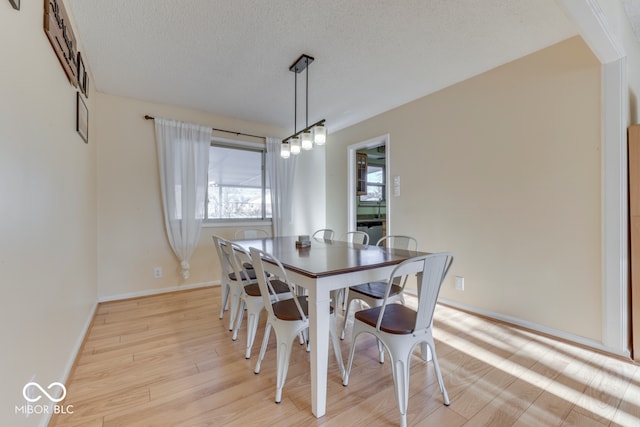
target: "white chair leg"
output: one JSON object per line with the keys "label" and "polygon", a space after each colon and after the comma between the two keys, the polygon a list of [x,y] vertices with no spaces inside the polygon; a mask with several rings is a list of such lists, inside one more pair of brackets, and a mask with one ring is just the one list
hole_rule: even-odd
{"label": "white chair leg", "polygon": [[255,338],[257,331],[258,323],[259,319],[260,311],[256,312],[248,310],[247,317],[247,344],[245,356],[246,359],[249,359],[251,355],[251,351]]}
{"label": "white chair leg", "polygon": [[304,329],[298,334],[300,341],[300,345],[305,345],[305,349],[308,354],[310,351],[310,346],[309,333],[308,329]]}
{"label": "white chair leg", "polygon": [[228,309],[228,303],[229,291],[230,289],[228,284],[223,284],[222,287],[222,301],[221,308],[219,316],[219,319],[222,319],[224,315],[224,311]]}
{"label": "white chair leg", "polygon": [[280,332],[276,328],[276,334],[277,348],[276,352],[277,364],[277,379],[275,403],[281,403],[282,391],[286,381],[290,358],[292,345],[299,331],[292,328],[280,328]]}
{"label": "white chair leg", "polygon": [[340,340],[338,340],[336,322],[336,316],[335,312],[331,315],[330,324],[330,336],[334,350],[335,356],[340,368],[341,377],[343,377],[345,372],[344,363],[342,357],[340,345]]}
{"label": "white chair leg", "polygon": [[[340,336],[341,341],[342,339],[343,341],[345,337],[347,324],[349,316],[351,309],[351,307],[353,300],[349,300],[346,304],[346,308],[344,312],[344,321]],[[345,294],[345,298],[347,298],[346,296]]]}
{"label": "white chair leg", "polygon": [[288,366],[290,358],[291,349],[291,345],[284,342],[278,342],[277,351],[277,383],[275,400],[276,404],[281,402],[283,388],[286,381],[286,377],[288,370]]}
{"label": "white chair leg", "polygon": [[260,352],[254,371],[255,374],[258,374],[260,371],[262,362],[268,345],[270,334],[271,329],[272,327],[271,323],[267,322],[265,329],[264,336]]}
{"label": "white chair leg", "polygon": [[390,358],[391,356],[392,371],[397,401],[401,417],[401,426],[406,427],[407,423],[406,418],[409,394],[409,366],[411,354],[405,354],[406,359],[399,354],[395,354],[391,353]]}
{"label": "white chair leg", "polygon": [[440,389],[443,396],[443,401],[446,406],[450,406],[450,401],[444,383],[437,358],[433,341],[428,343],[430,349],[434,368]]}
{"label": "white chair leg", "polygon": [[231,293],[230,311],[229,332],[233,330],[236,317],[239,310],[240,300],[240,295],[237,291],[233,290]]}
{"label": "white chair leg", "polygon": [[377,340],[377,344],[379,353],[379,362],[380,364],[384,364],[384,348],[382,342],[379,340]]}
{"label": "white chair leg", "polygon": [[233,331],[232,340],[235,341],[237,340],[238,332],[242,322],[246,305],[246,304],[243,298],[239,305],[239,309],[236,315],[237,319],[236,318],[235,325]]}
{"label": "white chair leg", "polygon": [[352,342],[349,356],[347,364],[343,376],[343,386],[348,386],[349,378],[355,353],[356,341],[360,333],[355,326],[352,335]]}

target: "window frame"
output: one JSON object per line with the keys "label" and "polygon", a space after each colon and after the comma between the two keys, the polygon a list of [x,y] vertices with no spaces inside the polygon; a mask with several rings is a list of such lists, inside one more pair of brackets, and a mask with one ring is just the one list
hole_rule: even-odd
{"label": "window frame", "polygon": [[[367,174],[366,188],[371,187],[377,187],[381,188],[382,199],[380,201],[376,200],[362,200],[368,195],[362,195],[358,196],[360,205],[376,205],[382,202],[386,202],[386,165],[372,163],[367,165]],[[368,181],[369,171],[369,167],[376,167],[382,169],[382,183],[374,183]]]}
{"label": "window frame", "polygon": [[[267,184],[266,157],[267,153],[266,144],[218,137],[213,136],[210,143],[210,147],[218,147],[256,152],[261,153],[261,182],[262,204],[262,218],[208,218],[209,211],[207,207],[209,196],[209,186],[207,185],[205,191],[205,205],[204,207],[205,217],[202,223],[203,227],[229,226],[238,225],[246,226],[251,225],[270,225],[272,222],[272,217],[267,217],[266,206]],[[209,181],[209,176],[207,170],[207,184]]]}

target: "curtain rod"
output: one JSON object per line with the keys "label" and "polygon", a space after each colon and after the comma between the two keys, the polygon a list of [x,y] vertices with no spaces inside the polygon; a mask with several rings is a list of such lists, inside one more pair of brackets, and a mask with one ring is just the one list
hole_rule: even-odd
{"label": "curtain rod", "polygon": [[[266,137],[262,136],[255,135],[238,132],[220,129],[214,128],[211,129],[214,131],[223,132],[227,133],[234,134],[237,136],[245,136],[263,139],[266,140]],[[144,118],[146,120],[155,120],[155,117],[149,115],[145,115]]]}

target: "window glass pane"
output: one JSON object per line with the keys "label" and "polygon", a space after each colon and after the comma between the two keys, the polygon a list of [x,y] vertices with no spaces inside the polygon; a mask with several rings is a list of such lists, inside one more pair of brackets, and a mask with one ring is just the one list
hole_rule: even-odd
{"label": "window glass pane", "polygon": [[385,187],[384,168],[383,166],[371,165],[367,165],[367,195],[360,195],[360,202],[379,202],[384,200]]}
{"label": "window glass pane", "polygon": [[[263,203],[262,176],[262,162],[263,152],[259,151],[219,146],[210,146],[209,156],[207,215],[208,219],[264,219],[263,209],[266,210]],[[270,199],[267,192],[266,201],[270,210]]]}
{"label": "window glass pane", "polygon": [[272,218],[272,212],[271,197],[270,188],[266,188],[265,195],[265,217],[268,218]]}
{"label": "window glass pane", "polygon": [[380,201],[384,199],[383,194],[384,187],[380,186],[375,186],[367,185],[367,192],[366,197],[363,201]]}
{"label": "window glass pane", "polygon": [[379,166],[373,166],[369,165],[367,168],[367,183],[369,184],[373,183],[382,184],[384,183],[384,171],[383,167]]}

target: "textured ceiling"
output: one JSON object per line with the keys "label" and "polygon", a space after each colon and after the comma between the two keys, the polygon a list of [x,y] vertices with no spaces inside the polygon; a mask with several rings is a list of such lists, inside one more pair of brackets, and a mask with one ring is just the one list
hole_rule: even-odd
{"label": "textured ceiling", "polygon": [[[97,90],[104,93],[187,107],[289,129],[293,128],[293,94],[294,74],[287,69],[303,52],[315,57],[315,61],[309,68],[309,124],[325,117],[329,132],[355,123],[576,35],[576,29],[553,0],[166,0],[68,0],[78,27],[78,37],[84,46],[83,57],[92,73]],[[298,103],[298,130],[304,123],[304,103]],[[304,73],[300,76],[299,89],[304,83]]]}
{"label": "textured ceiling", "polygon": [[635,34],[636,38],[640,41],[640,0],[622,0],[623,5],[626,13],[631,23],[631,25]]}

